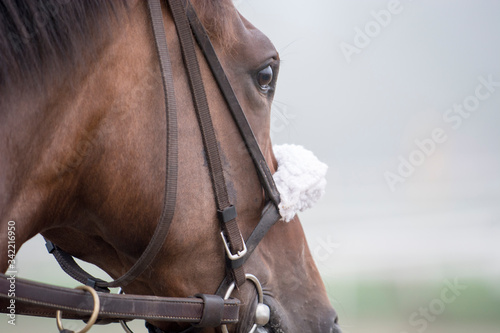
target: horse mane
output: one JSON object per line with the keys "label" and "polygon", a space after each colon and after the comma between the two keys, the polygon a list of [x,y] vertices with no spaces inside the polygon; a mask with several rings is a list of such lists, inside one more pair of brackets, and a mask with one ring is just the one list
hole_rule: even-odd
{"label": "horse mane", "polygon": [[[92,50],[91,45],[106,37],[110,23],[120,15],[125,15],[126,11],[119,9],[128,8],[127,0],[0,0],[0,92],[15,84],[26,83],[40,85],[46,75],[63,71],[65,66],[77,64],[80,60],[84,51]],[[193,5],[197,11],[211,38],[220,42],[220,45],[227,46],[235,40],[229,10],[234,11],[234,7],[231,0],[192,0]]]}

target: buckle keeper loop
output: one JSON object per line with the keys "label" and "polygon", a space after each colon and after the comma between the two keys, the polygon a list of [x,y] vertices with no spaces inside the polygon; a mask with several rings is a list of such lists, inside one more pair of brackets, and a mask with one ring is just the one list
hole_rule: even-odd
{"label": "buckle keeper loop", "polygon": [[236,218],[237,216],[236,207],[235,209],[234,205],[230,205],[222,210],[218,210],[217,213],[218,217],[221,222],[226,223]]}
{"label": "buckle keeper loop", "polygon": [[221,325],[223,316],[224,308],[224,299],[217,295],[200,294],[196,294],[195,297],[200,298],[204,301],[202,316],[200,322],[196,324],[193,324],[193,326],[198,327],[217,327]]}

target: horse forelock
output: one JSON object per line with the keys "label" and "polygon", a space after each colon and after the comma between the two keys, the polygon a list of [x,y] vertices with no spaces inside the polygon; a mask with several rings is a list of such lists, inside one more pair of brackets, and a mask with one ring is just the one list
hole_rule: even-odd
{"label": "horse forelock", "polygon": [[[109,26],[113,19],[119,19],[119,14],[126,14],[121,8],[129,8],[129,0],[89,0],[81,1],[59,0],[1,0],[0,5],[0,92],[4,92],[5,88],[12,85],[29,83],[38,87],[46,83],[44,79],[66,71],[68,65],[76,65],[81,59],[82,55],[92,51],[92,45],[97,45],[99,40],[108,36]],[[192,2],[211,38],[225,48],[236,40],[231,18],[235,10],[231,0],[193,0]]]}

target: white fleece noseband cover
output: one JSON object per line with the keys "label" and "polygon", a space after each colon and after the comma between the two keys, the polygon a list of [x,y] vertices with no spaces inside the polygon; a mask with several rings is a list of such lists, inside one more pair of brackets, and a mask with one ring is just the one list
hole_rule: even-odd
{"label": "white fleece noseband cover", "polygon": [[326,183],[326,174],[328,166],[317,159],[315,155],[310,151],[298,145],[286,144],[272,146],[278,165],[278,170],[274,173],[273,178],[280,193],[281,201],[279,205],[279,211],[282,218],[285,222],[291,221],[298,212],[310,208],[321,198],[325,191]]}

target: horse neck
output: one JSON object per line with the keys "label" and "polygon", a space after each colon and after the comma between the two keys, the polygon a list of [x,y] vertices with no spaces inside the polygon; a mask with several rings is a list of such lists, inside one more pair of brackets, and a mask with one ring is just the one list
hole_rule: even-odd
{"label": "horse neck", "polygon": [[[149,41],[145,35],[149,27],[144,27],[146,20],[140,20],[140,14],[127,18],[119,33],[111,33],[109,38],[101,40],[101,45],[93,46],[83,62],[63,73],[49,73],[42,88],[22,89],[23,84],[0,97],[0,133],[3,138],[0,144],[0,207],[1,225],[11,220],[17,221],[16,239],[19,245],[33,236],[68,218],[69,211],[75,207],[74,194],[80,183],[80,178],[86,167],[96,159],[103,142],[111,130],[110,125],[117,120],[122,122],[128,117],[121,110],[129,110],[123,105],[138,104],[130,94],[130,87],[138,83],[133,72],[143,71],[148,64],[139,63],[138,59],[147,59],[150,51],[140,43]],[[124,74],[119,68],[128,68]]]}
{"label": "horse neck", "polygon": [[[43,215],[43,207],[49,198],[52,179],[55,168],[50,160],[54,158],[59,146],[65,139],[59,135],[66,114],[57,101],[62,99],[62,91],[67,91],[61,83],[56,84],[56,80],[49,80],[47,85],[41,88],[22,84],[6,92],[2,92],[0,131],[3,139],[0,144],[0,151],[2,158],[0,162],[0,208],[1,224],[6,223],[8,219],[16,221],[17,233],[20,244],[34,235],[39,228],[35,222],[40,221]],[[57,81],[68,81],[60,76]]]}

